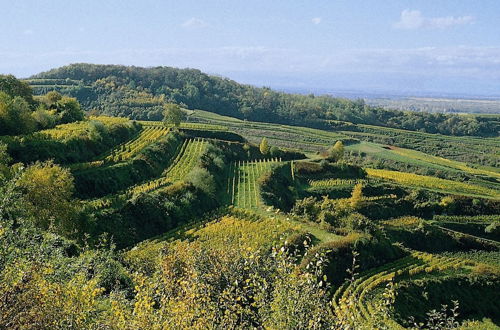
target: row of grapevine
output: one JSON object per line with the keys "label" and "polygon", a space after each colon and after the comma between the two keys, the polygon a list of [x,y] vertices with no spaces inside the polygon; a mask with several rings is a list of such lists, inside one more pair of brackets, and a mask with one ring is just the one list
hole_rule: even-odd
{"label": "row of grapevine", "polygon": [[495,222],[500,222],[500,215],[489,215],[467,216],[459,216],[439,215],[435,215],[433,219],[434,220],[439,222],[443,222],[466,223],[472,223],[485,224]]}
{"label": "row of grapevine", "polygon": [[227,192],[231,197],[231,204],[243,208],[257,208],[261,203],[260,190],[257,181],[262,174],[270,170],[273,165],[281,162],[281,158],[274,158],[270,159],[249,161],[243,161],[235,162],[230,164],[229,173],[227,184]]}
{"label": "row of grapevine", "polygon": [[386,170],[366,168],[366,170],[369,176],[371,177],[390,180],[401,184],[445,191],[458,193],[492,197],[496,198],[500,198],[500,193],[496,190],[472,184],[444,179],[410,173]]}
{"label": "row of grapevine", "polygon": [[391,151],[405,157],[424,161],[432,163],[439,165],[461,170],[468,173],[482,175],[486,175],[498,178],[500,178],[500,173],[495,172],[482,169],[474,168],[469,166],[465,163],[457,161],[431,155],[420,152],[415,150],[400,148],[393,148]]}
{"label": "row of grapevine", "polygon": [[49,137],[56,140],[65,140],[83,135],[88,135],[89,123],[88,121],[80,121],[71,123],[58,125],[53,128],[40,131],[40,133]]}
{"label": "row of grapevine", "polygon": [[155,142],[162,137],[168,134],[169,129],[165,127],[150,127],[152,126],[143,128],[137,137],[123,144],[116,147],[107,155],[103,159],[104,162],[117,162],[127,160],[133,157],[151,143]]}
{"label": "row of grapevine", "polygon": [[366,183],[367,181],[368,180],[358,179],[323,179],[321,180],[309,180],[308,182],[311,187],[326,188],[334,186],[345,185],[355,185],[361,183]]}
{"label": "row of grapevine", "polygon": [[350,318],[368,320],[377,313],[374,296],[369,298],[374,289],[401,277],[411,277],[423,273],[429,273],[451,269],[459,269],[470,263],[457,258],[452,258],[434,255],[422,252],[414,252],[409,256],[405,257],[377,268],[371,269],[359,275],[359,277],[353,281],[348,281],[335,292],[332,302],[333,307],[336,313],[344,315],[347,313]]}
{"label": "row of grapevine", "polygon": [[143,192],[148,192],[162,187],[177,181],[185,179],[187,175],[197,164],[200,158],[205,151],[208,145],[207,141],[198,137],[197,139],[191,139],[185,140],[183,144],[179,148],[177,155],[173,161],[171,166],[166,169],[160,178],[132,187],[128,191],[129,194],[133,194]]}
{"label": "row of grapevine", "polygon": [[94,161],[72,165],[71,168],[75,170],[81,170],[93,167],[97,167],[109,163],[114,163],[129,160],[150,144],[155,142],[162,137],[166,136],[169,132],[169,128],[158,126],[159,127],[150,126],[146,126],[138,133],[136,137],[115,147],[108,153],[100,157],[100,159]]}
{"label": "row of grapevine", "polygon": [[[202,130],[221,131],[227,131],[228,127],[221,125],[210,124],[202,123],[186,122],[180,124],[179,128],[190,129]],[[162,122],[158,121],[140,121],[138,122],[145,126],[156,127],[161,127],[166,125]],[[167,125],[170,128],[176,127],[173,125]]]}
{"label": "row of grapevine", "polygon": [[53,128],[40,131],[40,133],[49,137],[56,140],[68,140],[68,139],[86,135],[88,135],[89,130],[91,121],[98,121],[102,123],[106,126],[109,126],[123,124],[130,120],[126,118],[115,117],[99,116],[92,116],[89,121],[81,121],[64,124],[60,124]]}

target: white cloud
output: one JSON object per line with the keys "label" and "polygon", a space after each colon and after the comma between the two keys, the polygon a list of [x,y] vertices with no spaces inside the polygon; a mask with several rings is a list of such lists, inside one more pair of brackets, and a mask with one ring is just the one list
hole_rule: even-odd
{"label": "white cloud", "polygon": [[313,20],[311,20],[313,24],[317,25],[321,23],[322,19],[323,18],[317,17],[313,18],[311,19]]}
{"label": "white cloud", "polygon": [[168,66],[197,68],[203,71],[236,77],[239,73],[258,78],[263,76],[272,77],[286,76],[291,79],[284,80],[282,84],[304,81],[308,77],[329,77],[323,81],[326,87],[329,83],[329,79],[344,79],[347,85],[350,76],[358,76],[371,77],[375,87],[380,79],[380,87],[386,77],[393,76],[402,77],[401,89],[408,82],[418,87],[418,84],[443,79],[450,83],[468,85],[470,81],[480,81],[497,95],[500,84],[500,47],[429,47],[400,49],[394,48],[338,49],[334,52],[323,53],[315,52],[306,52],[300,49],[269,47],[256,47],[235,46],[231,47],[134,49],[124,49],[112,51],[98,50],[89,51],[77,50],[64,50],[49,52],[0,52],[0,72],[9,73],[25,76],[65,64],[82,62],[120,64],[143,66]]}
{"label": "white cloud", "polygon": [[201,19],[193,17],[185,21],[181,26],[185,28],[194,29],[199,28],[203,28],[208,26],[208,23]]}
{"label": "white cloud", "polygon": [[402,11],[399,21],[393,24],[393,27],[399,29],[408,29],[406,30],[415,29],[425,28],[434,29],[441,29],[448,28],[454,26],[470,24],[474,21],[474,17],[470,16],[459,16],[457,17],[453,16],[439,17],[429,18],[422,15],[421,11],[415,10],[406,9]]}

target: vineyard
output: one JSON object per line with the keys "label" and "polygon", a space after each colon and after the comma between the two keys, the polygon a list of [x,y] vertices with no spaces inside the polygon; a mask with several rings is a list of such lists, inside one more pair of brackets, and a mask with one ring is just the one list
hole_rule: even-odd
{"label": "vineyard", "polygon": [[430,155],[417,151],[408,149],[400,148],[392,148],[391,151],[401,156],[408,158],[415,159],[432,163],[439,165],[448,167],[469,173],[473,174],[491,176],[491,177],[500,178],[500,173],[481,169],[475,168],[469,166],[465,163],[448,159],[442,157],[438,157]]}
{"label": "vineyard", "polygon": [[500,193],[496,190],[467,183],[449,180],[403,172],[367,168],[366,171],[370,177],[393,181],[403,185],[418,187],[435,190],[460,194],[478,196],[484,196],[496,198],[500,198]]}
{"label": "vineyard", "polygon": [[500,215],[489,215],[467,216],[453,216],[441,215],[437,215],[433,217],[433,221],[443,222],[466,223],[473,223],[486,224],[495,222],[500,222]]}
{"label": "vineyard", "polygon": [[156,141],[162,137],[168,134],[169,130],[168,128],[159,126],[145,126],[141,131],[137,137],[123,144],[116,147],[115,149],[111,150],[109,154],[104,156],[102,159],[103,162],[118,162],[127,160],[132,158],[150,144]]}
{"label": "vineyard", "polygon": [[[197,70],[178,71],[164,67],[144,68],[79,64],[41,74],[29,80],[42,95],[33,96],[10,76],[0,77],[0,329],[64,328],[97,329],[213,328],[218,329],[500,329],[500,188],[498,118],[460,117],[446,121],[447,114],[404,116],[377,109],[370,121],[411,128],[427,117],[424,123],[443,135],[361,124],[370,109],[361,100],[340,99],[330,104],[329,96],[288,96],[268,90],[236,85],[217,94],[217,85],[233,81],[199,74]],[[88,113],[109,113],[130,118],[92,116]],[[450,134],[477,132],[492,135],[464,136]],[[287,121],[290,110],[298,114]]]}
{"label": "vineyard", "polygon": [[74,170],[82,170],[101,166],[110,163],[117,163],[131,159],[143,150],[147,146],[157,141],[161,138],[167,135],[170,129],[163,126],[152,125],[143,127],[135,137],[115,147],[108,152],[97,159],[89,162],[83,163],[73,164],[69,167]]}
{"label": "vineyard", "polygon": [[347,281],[337,289],[334,295],[332,303],[333,307],[337,314],[342,315],[346,315],[350,318],[364,321],[368,321],[378,313],[379,309],[376,303],[378,299],[371,294],[378,288],[380,288],[386,284],[395,282],[403,278],[411,278],[421,274],[438,273],[450,269],[456,270],[473,264],[472,262],[464,261],[458,258],[453,258],[438,256],[422,252],[414,252],[409,256],[405,257],[377,268],[371,269],[361,274],[356,278],[350,281]]}
{"label": "vineyard", "polygon": [[282,159],[274,158],[275,159],[270,159],[250,161],[244,161],[234,162],[230,164],[227,185],[227,192],[231,198],[231,204],[243,208],[256,208],[262,204],[259,185],[257,181],[262,174],[271,170],[273,166],[280,163]]}
{"label": "vineyard", "polygon": [[334,186],[347,185],[353,185],[365,183],[367,182],[367,180],[359,179],[324,179],[322,180],[309,180],[308,182],[311,187],[320,188],[326,188]]}
{"label": "vineyard", "polygon": [[184,180],[189,173],[197,164],[208,145],[208,141],[199,138],[197,139],[186,139],[179,148],[177,155],[172,162],[171,166],[166,169],[160,178],[153,180],[147,182],[130,188],[127,192],[130,195],[143,192],[149,192],[165,186],[177,181]]}
{"label": "vineyard", "polygon": [[96,117],[90,117],[88,121],[80,121],[66,124],[62,124],[50,129],[43,130],[39,132],[39,133],[49,137],[56,140],[68,140],[72,138],[76,138],[81,136],[85,136],[89,135],[90,125],[93,122],[99,122],[107,126],[117,125],[127,123],[129,120],[126,118],[111,117],[103,116]]}
{"label": "vineyard", "polygon": [[246,121],[200,110],[196,110],[190,117],[194,120],[201,123],[225,127],[229,130],[243,136],[251,143],[259,143],[264,136],[274,145],[278,147],[288,148],[301,150],[305,152],[315,152],[323,150],[325,146],[329,146],[334,141],[338,140],[353,141],[349,137],[336,132],[310,128],[267,123],[254,122]]}
{"label": "vineyard", "polygon": [[[211,124],[191,122],[185,122],[180,124],[181,125],[177,128],[186,129],[202,130],[213,131],[226,131],[228,130],[227,126]],[[137,121],[141,124],[147,126],[164,126],[166,125],[162,122],[156,121]],[[173,129],[175,126],[170,124],[166,126]]]}
{"label": "vineyard", "polygon": [[54,128],[41,131],[39,133],[49,137],[56,140],[63,140],[72,138],[84,135],[87,135],[88,129],[89,127],[88,122],[82,121],[81,122],[77,122],[59,125]]}

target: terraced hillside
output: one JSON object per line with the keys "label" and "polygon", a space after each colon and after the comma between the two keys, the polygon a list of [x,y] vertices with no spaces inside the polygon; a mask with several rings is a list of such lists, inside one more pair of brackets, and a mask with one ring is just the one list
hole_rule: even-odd
{"label": "terraced hillside", "polygon": [[351,139],[347,136],[339,133],[303,127],[254,122],[245,121],[200,110],[197,110],[188,117],[190,121],[217,125],[227,127],[227,129],[243,136],[253,143],[259,143],[261,139],[265,137],[273,145],[283,148],[297,149],[307,153],[315,153],[324,150],[325,146],[328,146],[338,140],[346,141],[347,144]]}
{"label": "terraced hillside", "polygon": [[130,188],[127,192],[132,194],[136,193],[147,192],[160,188],[177,181],[183,180],[196,165],[207,146],[208,142],[203,139],[187,139],[180,147],[170,166],[163,173],[161,177]]}
{"label": "terraced hillside", "polygon": [[437,178],[401,172],[376,169],[365,169],[370,177],[384,179],[396,182],[403,185],[426,188],[432,190],[437,190],[445,192],[475,196],[484,196],[499,199],[500,195],[499,191],[494,189],[490,189],[476,185],[459,182]]}
{"label": "terraced hillside", "polygon": [[[406,328],[413,316],[417,322],[434,322],[435,310],[458,299],[458,309],[444,312],[447,321],[466,329],[498,328],[500,311],[495,295],[500,287],[500,215],[498,169],[490,165],[497,155],[478,156],[486,149],[496,152],[495,139],[486,139],[469,161],[461,161],[465,154],[448,152],[450,159],[423,148],[426,138],[430,145],[453,144],[456,149],[464,146],[452,138],[379,128],[377,133],[343,130],[334,131],[246,121],[196,110],[178,128],[151,121],[134,122],[123,118],[95,117],[23,136],[1,136],[0,154],[5,160],[0,161],[0,216],[7,220],[0,225],[0,271],[0,329],[4,325],[5,299],[13,299],[29,310],[28,298],[44,308],[54,301],[64,301],[53,310],[69,305],[61,319],[81,309],[89,328],[153,328],[158,325],[203,328],[337,328],[341,329]],[[408,134],[406,143],[422,137],[418,150],[396,146],[396,140],[384,145],[383,132],[393,139]],[[76,150],[70,158],[38,157],[35,150],[66,156],[72,148]],[[20,266],[40,254],[44,257],[27,269]],[[34,236],[43,243],[43,249],[31,250]],[[4,272],[4,260],[18,260]],[[23,150],[32,150],[29,160],[21,158]],[[92,152],[82,156],[85,146],[93,146]],[[30,276],[17,277],[19,268]],[[469,143],[483,139],[467,138]],[[4,244],[14,242],[16,249]],[[14,162],[24,162],[25,169]]]}
{"label": "terraced hillside", "polygon": [[258,180],[262,174],[271,170],[272,166],[279,164],[282,160],[277,158],[273,159],[268,159],[230,163],[229,171],[229,175],[227,183],[227,191],[231,198],[231,203],[237,207],[253,209],[263,205]]}

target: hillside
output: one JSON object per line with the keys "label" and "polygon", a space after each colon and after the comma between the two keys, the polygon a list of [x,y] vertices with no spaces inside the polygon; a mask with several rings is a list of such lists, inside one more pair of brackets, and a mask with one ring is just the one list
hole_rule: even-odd
{"label": "hillside", "polygon": [[200,109],[228,116],[256,121],[298,125],[320,128],[329,128],[331,120],[399,128],[410,130],[461,136],[498,136],[499,128],[498,117],[487,117],[465,116],[396,111],[366,105],[363,100],[352,101],[328,96],[320,96],[280,93],[267,88],[258,88],[247,85],[243,85],[229,79],[208,75],[198,70],[163,67],[146,68],[111,65],[74,64],[35,75],[27,80],[37,94],[43,94],[54,89],[77,98],[86,110],[96,109],[98,113],[144,120],[161,120],[162,105],[167,101],[181,104],[190,109]]}
{"label": "hillside", "polygon": [[[0,123],[30,123],[19,130],[0,128],[0,328],[152,329],[223,328],[308,329],[497,329],[500,325],[500,150],[499,137],[453,136],[376,125],[366,119],[381,110],[363,107],[364,115],[349,123],[339,116],[357,114],[359,103],[325,97],[289,95],[242,85],[193,70],[110,66],[72,65],[33,77],[29,82],[38,95],[33,97],[27,85],[11,77],[7,88],[0,86]],[[144,119],[159,119],[165,103],[174,101],[188,108],[179,124]],[[206,88],[195,98],[186,94],[188,80]],[[309,115],[309,107],[317,107],[317,115],[301,119],[294,107]],[[242,95],[256,96],[245,104],[252,109],[242,112]],[[280,101],[256,108],[253,104],[269,98]],[[101,110],[83,115],[81,108]],[[54,93],[53,88],[82,101]],[[291,101],[288,113],[281,105]]]}

